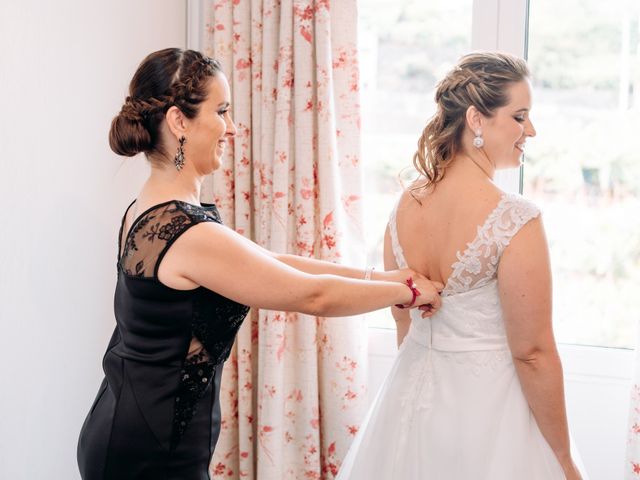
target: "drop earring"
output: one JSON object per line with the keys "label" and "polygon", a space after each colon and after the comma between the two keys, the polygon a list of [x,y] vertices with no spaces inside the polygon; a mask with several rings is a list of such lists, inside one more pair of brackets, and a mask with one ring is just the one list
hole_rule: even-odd
{"label": "drop earring", "polygon": [[480,129],[476,131],[476,136],[474,137],[473,142],[474,147],[478,148],[479,149],[483,147],[484,143]]}
{"label": "drop earring", "polygon": [[176,153],[174,159],[174,163],[177,170],[180,171],[184,166],[185,162],[184,149],[184,145],[186,142],[185,136],[181,136],[178,141],[179,141],[179,145]]}

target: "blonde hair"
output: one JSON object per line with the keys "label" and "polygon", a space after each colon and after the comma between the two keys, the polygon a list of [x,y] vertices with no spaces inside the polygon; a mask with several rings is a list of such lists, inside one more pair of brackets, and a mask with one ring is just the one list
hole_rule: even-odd
{"label": "blonde hair", "polygon": [[473,105],[479,112],[488,117],[492,117],[495,110],[507,104],[509,100],[507,89],[510,85],[528,78],[529,70],[525,61],[517,57],[503,53],[483,52],[469,54],[462,57],[457,64],[438,84],[436,88],[435,99],[437,106],[436,112],[426,125],[418,142],[418,148],[413,158],[414,167],[424,178],[424,182],[419,182],[411,190],[421,190],[437,184],[444,176],[447,167],[460,149],[466,122],[466,110]]}

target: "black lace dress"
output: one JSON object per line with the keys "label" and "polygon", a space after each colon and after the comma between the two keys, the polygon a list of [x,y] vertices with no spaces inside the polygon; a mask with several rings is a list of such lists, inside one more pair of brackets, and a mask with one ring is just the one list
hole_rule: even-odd
{"label": "black lace dress", "polygon": [[223,363],[228,357],[237,332],[248,311],[247,307],[201,287],[191,290],[176,290],[163,285],[157,278],[158,268],[164,256],[175,240],[191,227],[201,222],[222,222],[214,205],[196,206],[179,201],[171,201],[152,207],[135,220],[125,238],[121,226],[118,266],[118,277],[115,295],[116,327],[103,360],[105,378],[81,430],[78,446],[78,463],[83,480],[124,479],[209,479],[208,466],[220,432],[219,390]]}

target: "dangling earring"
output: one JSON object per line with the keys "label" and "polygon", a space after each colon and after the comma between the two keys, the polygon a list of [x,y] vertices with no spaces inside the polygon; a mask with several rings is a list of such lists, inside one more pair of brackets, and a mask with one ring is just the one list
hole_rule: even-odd
{"label": "dangling earring", "polygon": [[478,148],[479,149],[483,147],[484,143],[480,129],[476,131],[476,136],[474,137],[473,142],[474,147]]}
{"label": "dangling earring", "polygon": [[183,148],[186,141],[185,135],[179,138],[179,145],[176,153],[174,159],[174,163],[177,170],[179,171],[183,168],[185,163],[184,148]]}

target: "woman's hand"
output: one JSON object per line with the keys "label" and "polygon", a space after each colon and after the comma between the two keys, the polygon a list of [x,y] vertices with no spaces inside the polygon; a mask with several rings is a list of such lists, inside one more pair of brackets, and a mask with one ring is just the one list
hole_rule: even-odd
{"label": "woman's hand", "polygon": [[439,282],[432,281],[422,275],[418,274],[413,278],[416,287],[420,293],[415,302],[415,307],[422,311],[422,318],[427,318],[432,316],[441,308],[441,300],[440,293],[445,286]]}
{"label": "woman's hand", "polygon": [[399,282],[405,284],[408,278],[414,279],[416,287],[421,294],[416,298],[415,306],[423,312],[421,317],[425,318],[433,316],[441,306],[440,294],[444,287],[442,283],[429,280],[429,279],[420,273],[408,268],[399,269],[379,272],[374,271],[373,278],[375,280]]}

